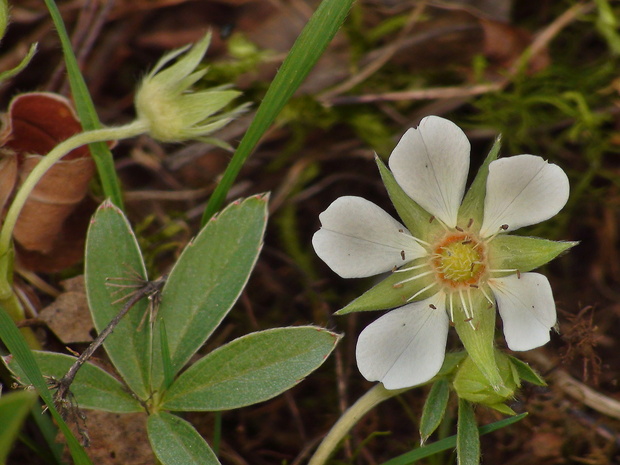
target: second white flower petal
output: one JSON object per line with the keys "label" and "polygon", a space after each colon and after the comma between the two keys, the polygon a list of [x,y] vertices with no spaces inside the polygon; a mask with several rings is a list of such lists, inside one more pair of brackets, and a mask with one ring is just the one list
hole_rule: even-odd
{"label": "second white flower petal", "polygon": [[480,234],[485,238],[499,231],[503,225],[507,225],[507,230],[515,230],[524,226],[535,224],[550,218],[557,214],[566,204],[569,194],[569,184],[568,177],[559,166],[549,163],[539,156],[529,155],[519,155],[493,161],[489,166],[489,174],[487,180],[487,189],[484,208],[484,219]]}
{"label": "second white flower petal", "polygon": [[398,389],[417,385],[427,381],[437,374],[443,363],[449,324],[449,319],[445,310],[445,294],[439,293],[431,298],[403,306],[384,315],[364,329],[357,340],[356,357],[359,370],[368,381],[381,381],[387,389]]}
{"label": "second white flower petal", "polygon": [[456,226],[458,211],[464,193],[469,167],[470,144],[463,131],[451,121],[435,116],[430,116],[423,119],[417,128],[409,129],[402,137],[390,156],[389,165],[397,182],[408,195],[423,208],[450,227]]}
{"label": "second white flower petal", "polygon": [[404,226],[375,204],[360,197],[347,196],[336,199],[319,217],[322,227],[314,235],[312,241],[316,253],[331,269],[344,278],[351,278],[371,276],[388,271],[397,266],[401,266],[415,259],[426,255],[427,251],[416,242]]}
{"label": "second white flower petal", "polygon": [[550,329],[555,325],[557,317],[556,309],[550,284],[545,276],[537,273],[523,273],[519,276],[513,275],[500,278],[494,278],[488,281],[497,300],[498,310],[502,318],[505,338],[509,348],[516,351],[526,351],[543,345],[550,340]]}

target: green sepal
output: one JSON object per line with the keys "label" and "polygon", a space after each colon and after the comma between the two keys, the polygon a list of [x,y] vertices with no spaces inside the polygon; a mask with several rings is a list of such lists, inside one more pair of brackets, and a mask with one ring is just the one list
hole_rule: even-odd
{"label": "green sepal", "polygon": [[480,440],[479,433],[472,405],[467,401],[463,399],[459,399],[458,410],[457,433],[457,442],[456,446],[457,452],[457,461],[458,465],[480,465]]}
{"label": "green sepal", "polygon": [[439,221],[433,221],[433,215],[428,212],[420,206],[406,194],[397,182],[391,172],[379,158],[375,157],[383,182],[388,192],[390,198],[400,218],[409,231],[415,237],[430,242],[436,237],[442,234],[444,231]]}
{"label": "green sepal", "polygon": [[543,378],[528,364],[513,356],[509,356],[510,360],[514,367],[520,379],[528,382],[535,385],[540,386],[546,386],[547,384]]}
{"label": "green sepal", "polygon": [[[409,273],[408,272],[400,273],[393,273],[381,282],[335,313],[337,315],[342,315],[354,312],[380,310],[384,310],[399,307],[408,303],[407,300],[422,289],[431,284],[435,280],[431,275],[398,285],[402,281],[415,274],[419,274],[421,270],[415,270]],[[415,300],[418,301],[429,297],[438,291],[435,286],[417,296]],[[416,260],[406,266],[413,265],[420,260]]]}
{"label": "green sepal", "polygon": [[433,385],[429,393],[424,406],[420,422],[420,430],[421,444],[422,446],[440,424],[444,416],[447,406],[450,392],[448,380],[445,378],[439,378]]}
{"label": "green sepal", "polygon": [[452,376],[453,373],[463,361],[467,356],[467,352],[463,350],[462,351],[446,353],[444,361],[440,370],[436,375],[435,379],[439,379],[441,377]]}
{"label": "green sepal", "polygon": [[487,407],[488,407],[498,411],[503,414],[512,416],[516,415],[516,412],[507,405],[503,403],[497,403],[499,404],[487,405]]}
{"label": "green sepal", "polygon": [[[483,293],[472,289],[471,294],[471,307],[473,314],[473,319],[469,322],[459,297],[455,294],[453,298],[454,312],[454,326],[469,356],[493,388],[499,393],[508,393],[503,383],[495,357],[494,341],[495,337],[495,323],[496,315],[495,306],[490,304],[486,299]],[[470,307],[469,297],[463,294],[466,305]]]}
{"label": "green sepal", "polygon": [[515,367],[509,357],[501,352],[495,350],[495,362],[498,368],[502,381],[502,389],[498,389],[493,385],[491,385],[486,377],[471,357],[467,358],[460,366],[453,381],[453,388],[459,397],[473,403],[481,404],[495,409],[504,413],[512,415],[512,410],[503,403],[514,397],[514,393],[520,385],[519,375]]}
{"label": "green sepal", "polygon": [[485,160],[479,169],[471,185],[464,198],[458,213],[458,224],[463,225],[468,223],[473,218],[472,230],[479,231],[482,225],[484,214],[484,203],[486,195],[486,186],[490,163],[498,158],[499,153],[501,146],[501,136],[498,136]]}
{"label": "green sepal", "polygon": [[[521,272],[526,272],[537,268],[547,263],[557,257],[557,256],[578,244],[578,242],[564,241],[553,241],[539,238],[522,236],[500,234],[489,242],[488,247],[489,265],[491,269],[500,270],[517,270]],[[515,272],[510,272],[506,274],[511,274]]]}

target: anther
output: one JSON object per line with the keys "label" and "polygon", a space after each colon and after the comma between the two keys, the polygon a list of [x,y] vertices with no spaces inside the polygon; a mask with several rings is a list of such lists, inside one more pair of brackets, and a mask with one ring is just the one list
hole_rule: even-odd
{"label": "anther", "polygon": [[401,250],[400,254],[403,261],[405,260],[405,251],[403,250]]}
{"label": "anther", "polygon": [[464,231],[461,227],[457,226],[456,225],[455,229],[460,232],[464,232]]}
{"label": "anther", "polygon": [[434,304],[429,304],[429,307],[434,310],[437,308]]}
{"label": "anther", "polygon": [[473,226],[474,219],[472,218],[470,218],[468,222],[467,227],[468,229],[471,228],[472,224]]}
{"label": "anther", "polygon": [[504,230],[504,231],[508,229],[509,227],[509,225],[508,224],[504,224],[500,226],[500,230]]}
{"label": "anther", "polygon": [[519,270],[516,270],[517,278],[520,279],[521,279],[521,274]]}
{"label": "anther", "polygon": [[435,220],[435,216],[431,216],[429,219],[429,223],[431,223]]}

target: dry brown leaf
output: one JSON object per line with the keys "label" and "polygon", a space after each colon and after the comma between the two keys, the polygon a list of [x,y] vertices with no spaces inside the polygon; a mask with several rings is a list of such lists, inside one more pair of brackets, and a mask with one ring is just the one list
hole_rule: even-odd
{"label": "dry brown leaf", "polygon": [[[56,271],[76,262],[82,256],[83,233],[88,220],[89,214],[83,215],[77,227],[75,217],[70,221],[70,217],[83,202],[90,182],[95,172],[95,166],[87,147],[81,147],[72,151],[50,169],[33,190],[19,217],[14,230],[14,237],[22,253],[31,255],[18,257],[21,264],[34,271]],[[7,117],[7,123],[2,132],[5,149],[15,152],[19,182],[23,182],[42,157],[50,151],[60,142],[83,130],[69,101],[60,95],[42,92],[22,94],[12,99]],[[10,172],[0,171],[0,181],[5,176],[10,177]]]}
{"label": "dry brown leaf", "polygon": [[93,341],[90,332],[94,326],[89,312],[85,289],[83,275],[60,282],[65,290],[54,302],[39,312],[39,318],[47,323],[48,326],[63,344],[69,344],[81,342],[88,342]]}
{"label": "dry brown leaf", "polygon": [[17,158],[15,152],[9,149],[0,148],[0,215],[3,212],[8,200],[13,192],[17,178]]}

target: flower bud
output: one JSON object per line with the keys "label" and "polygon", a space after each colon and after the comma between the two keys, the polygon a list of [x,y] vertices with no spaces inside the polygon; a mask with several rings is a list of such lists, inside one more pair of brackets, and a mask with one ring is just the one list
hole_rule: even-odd
{"label": "flower bud", "polygon": [[496,350],[495,358],[503,384],[500,388],[493,388],[488,380],[470,357],[466,358],[459,367],[453,382],[454,389],[459,397],[472,402],[485,405],[507,414],[515,414],[504,402],[512,398],[516,389],[520,386],[519,377],[516,369],[511,362],[508,356]]}
{"label": "flower bud", "polygon": [[[138,119],[145,123],[151,136],[161,142],[179,142],[192,139],[206,141],[219,146],[227,146],[224,142],[206,136],[221,128],[246,109],[248,105],[242,105],[230,111],[221,113],[219,112],[241,93],[232,89],[227,85],[194,92],[190,88],[207,73],[208,69],[196,70],[206,52],[210,42],[211,35],[209,32],[204,38],[192,46],[187,46],[169,53],[160,59],[153,70],[144,78],[135,96],[135,103]],[[178,56],[182,56],[176,63],[164,69],[166,65]]]}

